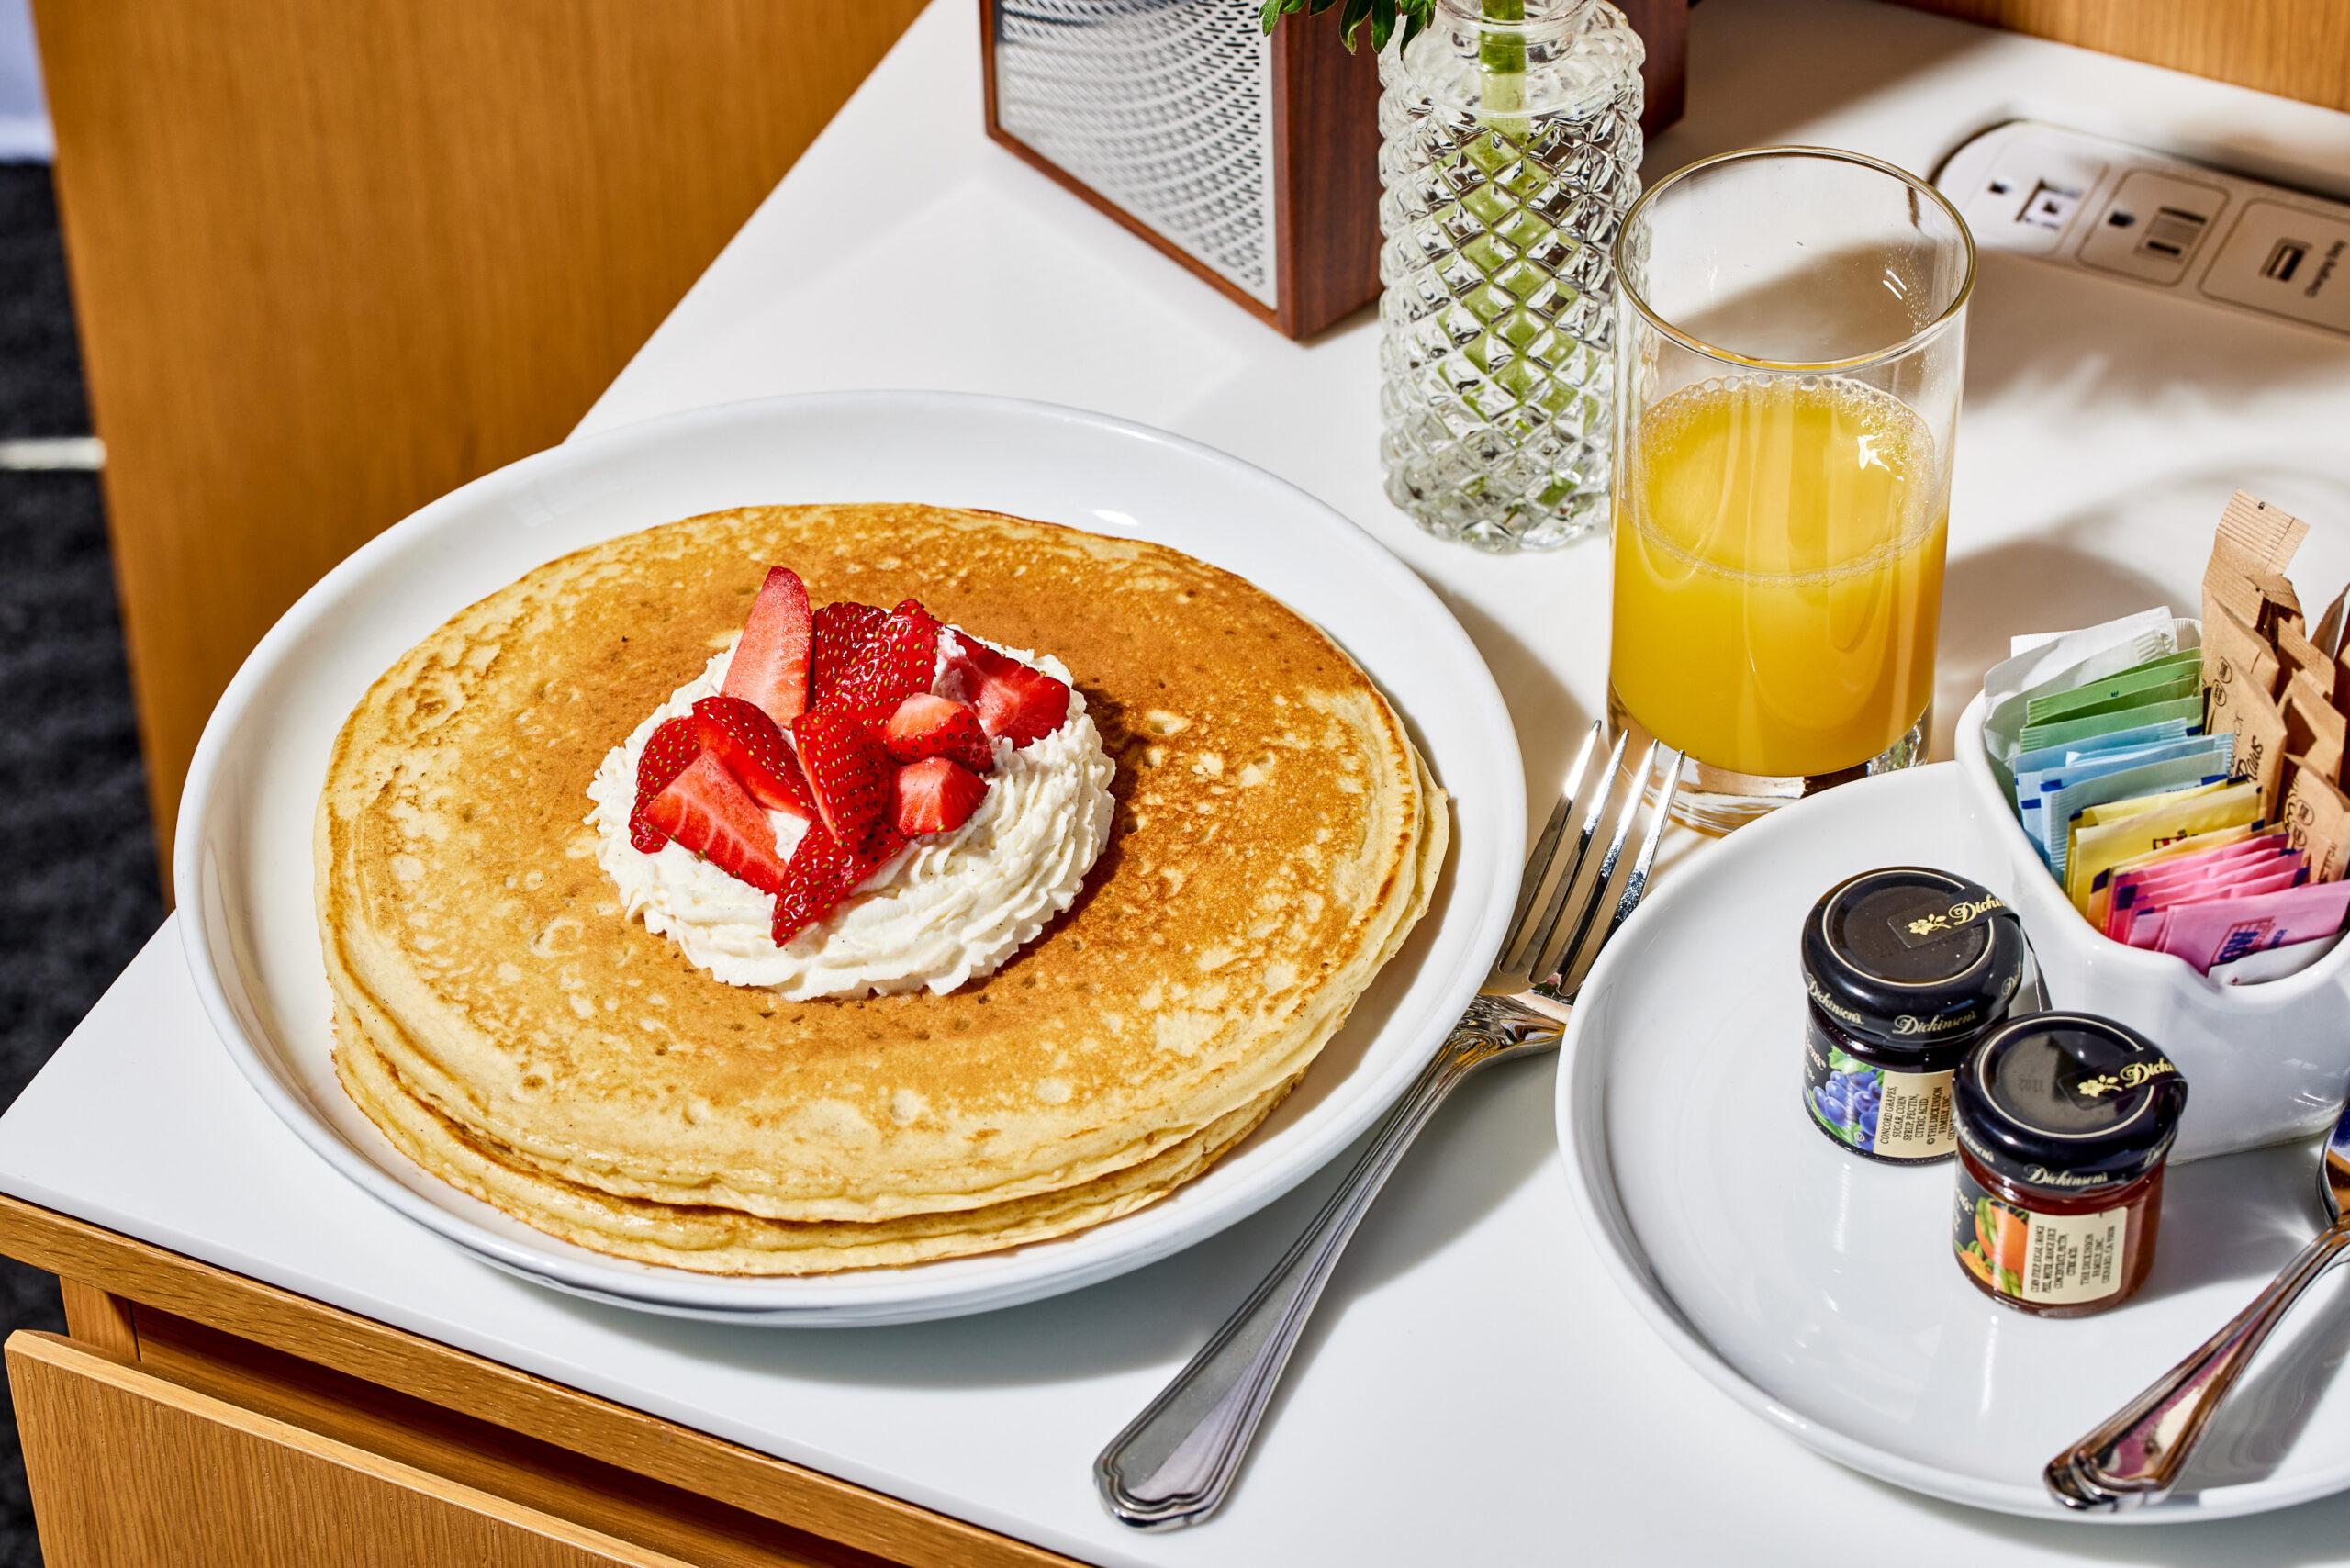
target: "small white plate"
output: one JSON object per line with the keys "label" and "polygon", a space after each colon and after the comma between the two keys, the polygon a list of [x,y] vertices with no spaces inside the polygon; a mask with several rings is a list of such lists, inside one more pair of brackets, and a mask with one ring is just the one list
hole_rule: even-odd
{"label": "small white plate", "polygon": [[[1813,1127],[1799,1101],[1805,999],[1796,972],[1799,922],[1818,895],[1846,876],[1882,865],[1925,864],[1980,878],[2002,866],[1952,764],[1834,789],[1738,832],[1664,879],[1595,964],[1574,1012],[1559,1080],[1558,1125],[1576,1203],[1617,1282],[1657,1332],[1717,1387],[1796,1439],[1852,1468],[1921,1493],[2015,1514],[2071,1518],[2042,1490],[2041,1466],[2224,1324],[2318,1226],[2314,1148],[2300,1144],[2171,1167],[2153,1274],[2131,1303],[2089,1319],[2043,1321],[1998,1306],[1978,1292],[1952,1256],[1953,1167],[1886,1168],[1846,1154]],[[2156,1522],[2264,1511],[2350,1488],[2350,1381],[2333,1376],[2350,1341],[2337,1274],[2298,1309],[2247,1374],[2172,1502],[2120,1518]],[[1694,1476],[1735,1461],[1742,1432],[1691,1430],[1670,1461]]]}
{"label": "small white plate", "polygon": [[[174,877],[194,977],[223,1043],[263,1098],[316,1152],[371,1193],[496,1265],[573,1293],[655,1311],[742,1321],[842,1326],[917,1321],[1015,1305],[1109,1278],[1187,1247],[1271,1203],[1356,1138],[1399,1096],[1483,980],[1514,897],[1524,842],[1523,776],[1508,712],[1474,646],[1425,584],[1338,513],[1264,471],[1176,436],[1104,416],[1009,399],[934,393],[855,393],[774,398],[688,411],[566,444],[481,478],[405,520],[345,561],[301,599],[258,645],[212,714],[190,769],[175,846]],[[334,735],[364,690],[408,647],[453,614],[548,559],[672,519],[746,504],[914,500],[990,510],[1163,543],[1244,576],[1318,622],[1382,685],[1454,801],[1454,848],[1433,909],[1289,1098],[1243,1146],[1164,1202],[1077,1235],[1000,1254],[806,1279],[731,1280],[615,1260],[547,1237],[442,1183],[400,1156],[348,1101],[330,1067],[330,1009],[312,908],[311,823]]]}

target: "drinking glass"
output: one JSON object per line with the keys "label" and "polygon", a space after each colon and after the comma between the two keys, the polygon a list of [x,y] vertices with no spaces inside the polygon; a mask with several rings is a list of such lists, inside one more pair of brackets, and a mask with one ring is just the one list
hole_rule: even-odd
{"label": "drinking glass", "polygon": [[1892,165],[1846,151],[1785,146],[1733,152],[1689,165],[1657,184],[1632,210],[1617,241],[1619,302],[1613,622],[1608,714],[1617,728],[1652,735],[1685,756],[1674,814],[1707,832],[1726,832],[1802,795],[1854,777],[1922,763],[1930,724],[1954,428],[1963,379],[1964,313],[1975,270],[1974,243],[1961,217],[1931,185]]}

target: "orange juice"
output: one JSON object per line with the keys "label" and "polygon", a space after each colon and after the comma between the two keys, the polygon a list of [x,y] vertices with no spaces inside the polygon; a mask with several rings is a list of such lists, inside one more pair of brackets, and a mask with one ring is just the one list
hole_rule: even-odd
{"label": "orange juice", "polygon": [[1665,744],[1710,765],[1763,777],[1818,776],[1861,765],[1887,749],[1922,716],[1930,700],[1946,534],[1947,484],[1930,433],[1916,414],[1887,394],[1840,377],[1750,377],[1704,382],[1673,394],[1641,414],[1619,484],[1614,533],[1615,580],[1611,683],[1625,709]]}

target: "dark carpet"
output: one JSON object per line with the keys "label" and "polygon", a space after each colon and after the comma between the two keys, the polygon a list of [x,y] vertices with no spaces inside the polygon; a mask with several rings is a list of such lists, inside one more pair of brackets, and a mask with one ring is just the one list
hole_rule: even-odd
{"label": "dark carpet", "polygon": [[[0,879],[0,1109],[12,1102],[163,918],[162,906],[98,481],[91,474],[0,472],[0,842],[7,846],[13,875]],[[90,429],[52,191],[46,165],[0,165],[0,438],[86,434]],[[0,1438],[0,1568],[40,1563],[11,1409]],[[0,1259],[0,1316],[6,1330],[64,1327],[52,1277]]]}

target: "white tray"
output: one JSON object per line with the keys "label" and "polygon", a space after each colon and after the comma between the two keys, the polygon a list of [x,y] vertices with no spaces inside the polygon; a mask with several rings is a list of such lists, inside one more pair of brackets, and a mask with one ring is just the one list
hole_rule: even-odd
{"label": "white tray", "polygon": [[[1858,1471],[1942,1498],[2022,1515],[2075,1518],[2047,1496],[2039,1476],[2045,1461],[2132,1396],[2231,1317],[2318,1226],[2313,1147],[2291,1145],[2171,1168],[2153,1273],[2135,1298],[2105,1315],[2063,1322],[2033,1318],[1992,1303],[1965,1278],[1952,1255],[1953,1166],[1883,1167],[1845,1153],[1815,1128],[1799,1102],[1805,999],[1796,969],[1799,922],[1818,895],[1846,876],[1882,865],[1927,864],[1980,879],[2001,863],[1953,764],[1850,784],[1777,812],[1665,879],[1595,964],[1573,1014],[1559,1080],[1558,1126],[1577,1204],[1617,1282],[1654,1330],[1715,1385],[1784,1433]],[[2258,1512],[2350,1488],[2350,1386],[2333,1374],[2350,1337],[2336,1275],[2299,1307],[2246,1376],[2172,1502],[2120,1518],[2142,1523]],[[1690,1431],[1670,1461],[1696,1489],[1710,1466],[1735,1465],[1742,1432]]]}

